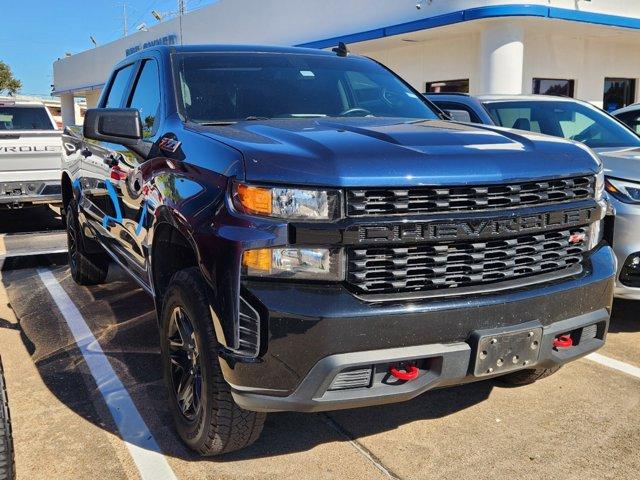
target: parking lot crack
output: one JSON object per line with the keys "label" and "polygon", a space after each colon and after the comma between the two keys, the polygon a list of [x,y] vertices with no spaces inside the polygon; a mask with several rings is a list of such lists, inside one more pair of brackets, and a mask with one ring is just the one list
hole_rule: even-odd
{"label": "parking lot crack", "polygon": [[403,480],[401,477],[388,467],[384,465],[381,459],[365,446],[357,440],[355,436],[334,419],[331,415],[324,413],[325,422],[334,430],[342,436],[364,457],[378,470],[385,476],[390,479],[397,480]]}

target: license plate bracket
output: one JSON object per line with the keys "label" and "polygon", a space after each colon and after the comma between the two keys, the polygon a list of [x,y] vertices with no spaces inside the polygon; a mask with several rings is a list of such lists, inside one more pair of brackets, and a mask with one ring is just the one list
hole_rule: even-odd
{"label": "license plate bracket", "polygon": [[480,377],[504,373],[530,367],[538,361],[542,336],[542,327],[533,327],[509,332],[476,332],[477,346],[474,370],[474,375]]}

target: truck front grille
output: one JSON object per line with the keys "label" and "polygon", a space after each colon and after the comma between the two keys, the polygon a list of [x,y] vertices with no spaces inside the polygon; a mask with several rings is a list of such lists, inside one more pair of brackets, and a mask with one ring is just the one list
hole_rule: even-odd
{"label": "truck front grille", "polygon": [[580,176],[571,178],[541,181],[481,186],[439,187],[422,187],[399,189],[352,189],[347,192],[347,215],[352,217],[417,214],[477,210],[496,210],[517,207],[552,204],[589,198],[593,196],[595,180],[593,176]]}
{"label": "truck front grille", "polygon": [[349,249],[347,281],[360,292],[378,294],[423,291],[448,288],[481,285],[545,273],[562,271],[580,263],[588,246],[587,227],[574,229],[520,236],[516,238],[476,242],[453,242],[445,244],[430,244],[394,246],[374,246]]}

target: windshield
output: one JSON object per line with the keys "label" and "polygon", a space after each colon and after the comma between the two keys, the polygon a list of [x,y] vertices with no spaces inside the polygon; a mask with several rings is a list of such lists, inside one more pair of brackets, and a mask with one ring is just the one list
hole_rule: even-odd
{"label": "windshield", "polygon": [[0,131],[7,130],[53,130],[55,129],[44,107],[8,107],[4,106],[0,108]]}
{"label": "windshield", "polygon": [[486,102],[484,105],[495,122],[500,126],[525,130],[561,137],[581,142],[592,148],[640,146],[640,138],[619,122],[597,108],[570,101],[543,101]]}
{"label": "windshield", "polygon": [[402,117],[416,119],[437,119],[436,115],[427,104],[397,77],[375,62],[362,58],[297,54],[248,53],[177,54],[174,59],[178,79],[181,113],[191,122],[212,123],[281,118],[331,117],[348,116]]}

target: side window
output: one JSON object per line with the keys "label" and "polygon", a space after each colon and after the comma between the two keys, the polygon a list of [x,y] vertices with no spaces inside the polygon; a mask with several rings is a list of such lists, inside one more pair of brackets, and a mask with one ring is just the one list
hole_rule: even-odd
{"label": "side window", "polygon": [[146,60],[140,72],[134,88],[133,94],[127,106],[139,110],[143,128],[143,136],[146,138],[153,136],[157,131],[159,119],[160,97],[159,72],[156,60]]}
{"label": "side window", "polygon": [[617,116],[618,120],[623,122],[633,129],[636,133],[640,134],[640,111],[632,111],[618,115]]}
{"label": "side window", "polygon": [[123,96],[128,84],[128,83],[134,64],[125,67],[117,71],[114,79],[111,85],[105,104],[105,108],[116,108],[120,107]]}

